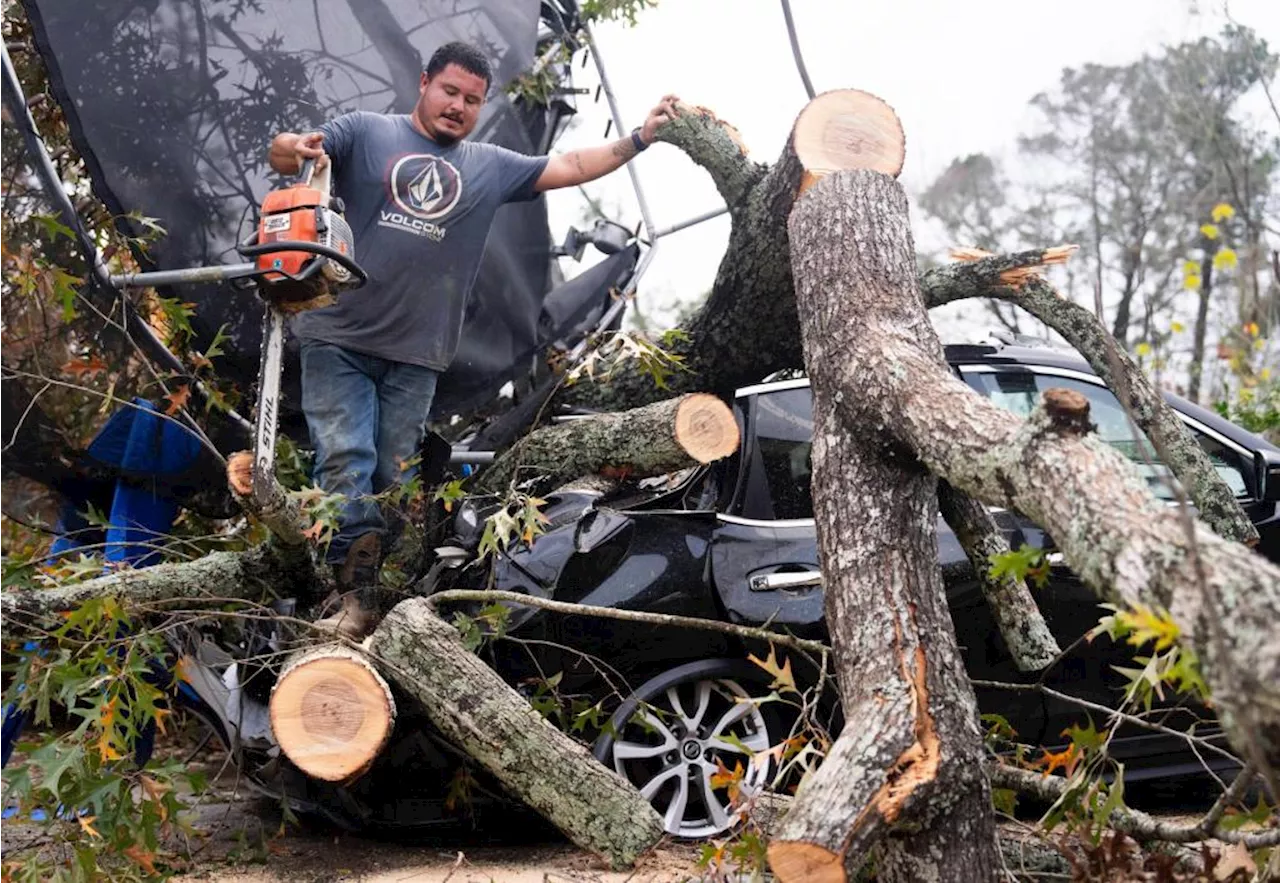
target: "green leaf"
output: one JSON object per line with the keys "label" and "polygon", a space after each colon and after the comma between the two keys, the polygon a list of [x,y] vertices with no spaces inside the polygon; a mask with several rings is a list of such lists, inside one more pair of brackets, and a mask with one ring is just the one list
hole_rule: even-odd
{"label": "green leaf", "polygon": [[1047,583],[1050,569],[1043,549],[1024,544],[1019,549],[991,555],[988,576],[994,581],[999,581],[1004,579],[1017,580],[1031,579],[1039,589]]}
{"label": "green leaf", "polygon": [[994,809],[998,812],[1011,817],[1015,815],[1017,804],[1017,793],[1011,789],[997,788],[992,788],[992,802]]}
{"label": "green leaf", "polygon": [[72,229],[61,222],[55,216],[48,214],[35,214],[30,217],[43,228],[45,233],[50,239],[56,241],[60,236],[74,241],[75,235]]}
{"label": "green leaf", "polygon": [[1106,788],[1107,797],[1093,818],[1093,822],[1099,832],[1107,827],[1109,819],[1115,811],[1124,807],[1123,795],[1124,791],[1123,775],[1124,771],[1124,765],[1117,762],[1117,770],[1112,783],[1108,786],[1099,783],[1100,787]]}

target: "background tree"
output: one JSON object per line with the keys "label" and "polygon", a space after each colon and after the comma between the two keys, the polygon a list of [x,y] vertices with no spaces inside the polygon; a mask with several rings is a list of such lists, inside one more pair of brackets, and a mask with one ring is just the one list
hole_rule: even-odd
{"label": "background tree", "polygon": [[[1172,321],[1192,327],[1190,344],[1170,342],[1191,399],[1202,397],[1208,339],[1253,322],[1263,338],[1276,321],[1278,278],[1268,264],[1267,224],[1277,210],[1273,183],[1279,150],[1276,135],[1255,127],[1241,112],[1241,99],[1271,82],[1278,58],[1253,30],[1231,24],[1219,36],[1174,46],[1126,65],[1089,65],[1063,71],[1058,87],[1031,100],[1039,121],[1019,139],[1015,176],[997,159],[980,154],[956,160],[921,196],[920,206],[939,221],[956,243],[992,250],[1012,250],[1047,241],[1078,242],[1088,273],[1068,277],[1064,290],[1092,309],[1095,290],[1101,293],[1107,324],[1120,346],[1147,350],[1168,339]],[[1215,261],[1227,230],[1213,218],[1214,206],[1227,203],[1234,212],[1233,257]],[[999,321],[1014,330],[1022,328],[1010,307],[991,306]],[[1224,272],[1231,272],[1238,285],[1219,287]],[[1210,307],[1216,301],[1221,319],[1215,329]]]}

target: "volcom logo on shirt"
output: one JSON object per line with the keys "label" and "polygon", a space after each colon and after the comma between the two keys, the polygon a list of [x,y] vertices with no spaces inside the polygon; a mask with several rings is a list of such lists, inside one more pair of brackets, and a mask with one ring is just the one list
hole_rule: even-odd
{"label": "volcom logo on shirt", "polygon": [[400,229],[440,241],[445,235],[446,229],[430,222],[448,215],[459,201],[462,191],[462,179],[456,168],[444,159],[430,154],[412,154],[403,157],[396,162],[391,172],[390,189],[395,204],[401,211],[381,210],[379,225]]}

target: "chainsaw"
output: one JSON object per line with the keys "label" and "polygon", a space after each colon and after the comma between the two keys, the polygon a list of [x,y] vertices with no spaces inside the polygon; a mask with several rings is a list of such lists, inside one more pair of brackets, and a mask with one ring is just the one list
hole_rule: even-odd
{"label": "chainsaw", "polygon": [[259,392],[254,434],[252,496],[259,505],[268,506],[272,501],[286,315],[333,304],[339,292],[361,287],[368,277],[355,261],[353,235],[343,216],[342,199],[330,195],[330,165],[317,172],[315,159],[307,159],[294,183],[268,193],[260,207],[257,229],[236,247],[240,255],[253,260],[247,263],[198,267],[176,270],[113,275],[109,279],[116,288],[144,287],[221,282],[252,283],[265,306],[264,329],[259,378]]}

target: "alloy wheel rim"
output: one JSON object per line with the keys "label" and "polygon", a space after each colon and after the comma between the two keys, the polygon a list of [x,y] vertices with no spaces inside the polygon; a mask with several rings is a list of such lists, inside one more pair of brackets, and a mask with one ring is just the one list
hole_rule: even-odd
{"label": "alloy wheel rim", "polygon": [[671,686],[642,705],[620,731],[612,747],[614,768],[637,788],[661,815],[667,833],[691,839],[715,836],[737,825],[741,812],[730,799],[728,785],[712,785],[712,776],[723,768],[732,771],[740,764],[744,772],[737,786],[741,793],[738,804],[765,789],[771,763],[762,753],[771,748],[767,724],[758,705],[738,681],[728,679],[701,679]]}

